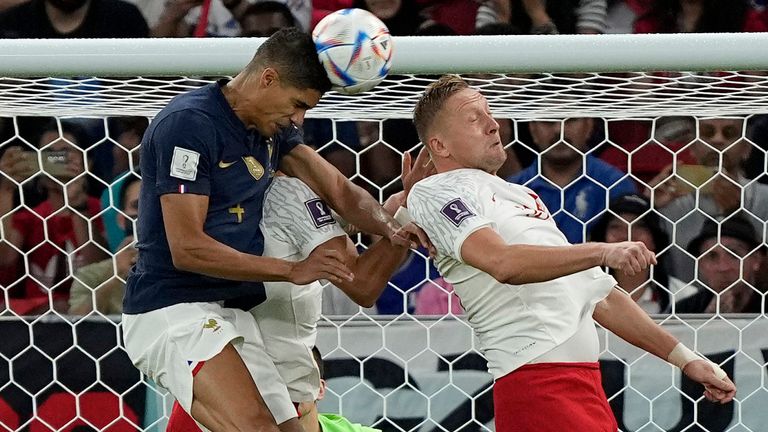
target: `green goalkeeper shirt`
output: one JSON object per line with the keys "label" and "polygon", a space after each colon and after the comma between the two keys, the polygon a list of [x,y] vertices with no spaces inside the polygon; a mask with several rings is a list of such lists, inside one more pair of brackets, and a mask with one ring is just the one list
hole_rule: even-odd
{"label": "green goalkeeper shirt", "polygon": [[354,424],[342,416],[335,414],[318,414],[318,420],[320,424],[322,432],[381,432],[381,430],[372,428],[358,424]]}

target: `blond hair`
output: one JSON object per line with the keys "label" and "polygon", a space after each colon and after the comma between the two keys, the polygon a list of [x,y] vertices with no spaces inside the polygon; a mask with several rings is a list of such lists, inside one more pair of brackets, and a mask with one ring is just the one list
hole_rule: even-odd
{"label": "blond hair", "polygon": [[446,101],[453,95],[470,87],[459,75],[444,75],[436,81],[430,84],[417,102],[413,112],[413,121],[420,140],[426,145],[429,131],[438,113],[443,107]]}

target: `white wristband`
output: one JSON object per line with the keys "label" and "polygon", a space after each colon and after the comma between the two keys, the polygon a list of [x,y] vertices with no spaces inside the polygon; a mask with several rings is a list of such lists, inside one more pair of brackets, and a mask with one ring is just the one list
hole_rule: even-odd
{"label": "white wristband", "polygon": [[400,206],[394,216],[394,219],[402,226],[406,225],[413,221],[413,220],[407,209],[407,208]]}
{"label": "white wristband", "polygon": [[692,361],[701,359],[701,357],[699,356],[684,345],[682,343],[678,343],[673,349],[670,353],[668,357],[668,362],[676,366],[680,369],[683,370],[686,365]]}
{"label": "white wristband", "polygon": [[668,362],[676,366],[682,371],[689,362],[696,360],[706,360],[713,369],[716,378],[721,380],[726,378],[727,376],[726,372],[715,363],[701,357],[679,342],[670,353],[668,357]]}

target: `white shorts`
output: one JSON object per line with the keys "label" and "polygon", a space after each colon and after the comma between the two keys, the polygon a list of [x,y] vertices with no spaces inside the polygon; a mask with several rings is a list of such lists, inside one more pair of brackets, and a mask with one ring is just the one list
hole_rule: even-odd
{"label": "white shorts", "polygon": [[207,361],[222,351],[230,341],[245,363],[259,391],[278,425],[297,416],[285,384],[265,350],[259,329],[252,315],[239,309],[225,308],[217,303],[183,303],[140,314],[123,314],[122,323],[126,352],[135,366],[176,398],[185,411],[190,412],[193,396],[193,369],[200,362]]}
{"label": "white shorts", "polygon": [[312,402],[317,399],[320,386],[320,374],[311,352],[317,338],[317,326],[321,311],[323,286],[317,282],[304,286],[297,286],[282,282],[265,282],[267,301],[250,310],[257,322],[262,334],[266,350],[287,386],[289,394],[293,402]]}

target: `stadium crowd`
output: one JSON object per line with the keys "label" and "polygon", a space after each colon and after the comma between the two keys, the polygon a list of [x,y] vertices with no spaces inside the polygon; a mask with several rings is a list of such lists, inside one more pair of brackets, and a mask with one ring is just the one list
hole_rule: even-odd
{"label": "stadium crowd", "polygon": [[[634,276],[614,275],[648,313],[706,313],[761,312],[768,289],[768,262],[765,257],[765,224],[768,219],[768,175],[765,165],[768,142],[768,117],[754,115],[736,118],[661,118],[654,120],[606,121],[595,117],[515,122],[499,119],[509,158],[499,174],[508,181],[527,185],[541,198],[570,242],[640,240],[659,255],[659,265]],[[3,234],[0,243],[0,283],[5,293],[0,310],[21,315],[42,314],[50,309],[70,314],[120,314],[125,277],[135,258],[132,226],[138,210],[138,145],[149,121],[144,118],[73,119],[21,118],[0,118],[0,213]],[[393,35],[468,35],[651,33],[768,31],[768,6],[761,0],[284,0],[211,0],[0,0],[0,38],[265,37],[284,27],[296,26],[308,32],[324,15],[347,6],[367,9],[384,21]],[[304,140],[349,177],[357,172],[382,189],[398,176],[402,153],[418,146],[419,140],[410,119],[395,119],[378,122],[335,122],[309,118],[304,124]],[[440,277],[423,252],[411,252],[370,313],[462,314],[462,310],[450,284]],[[324,314],[355,314],[360,308],[330,284],[323,295]],[[368,149],[358,161],[350,150]],[[387,195],[398,191],[389,186]]]}

